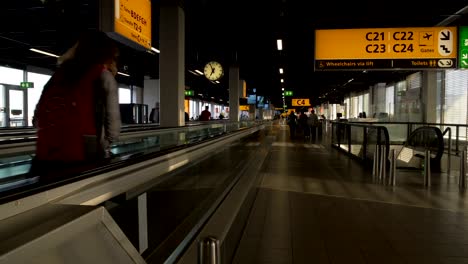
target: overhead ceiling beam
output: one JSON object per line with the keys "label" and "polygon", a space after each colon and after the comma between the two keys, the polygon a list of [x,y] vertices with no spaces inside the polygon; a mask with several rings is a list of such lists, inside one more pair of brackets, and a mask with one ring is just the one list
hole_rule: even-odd
{"label": "overhead ceiling beam", "polygon": [[446,26],[450,25],[450,24],[458,19],[462,16],[468,14],[468,5],[467,5],[455,13],[456,14],[451,15],[442,21],[437,24],[437,26]]}

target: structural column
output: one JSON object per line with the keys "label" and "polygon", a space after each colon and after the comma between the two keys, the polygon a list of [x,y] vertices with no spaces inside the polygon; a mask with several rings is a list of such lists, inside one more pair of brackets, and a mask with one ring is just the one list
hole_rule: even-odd
{"label": "structural column", "polygon": [[160,14],[160,56],[159,65],[160,87],[160,126],[167,127],[183,126],[185,124],[184,119],[184,100],[185,78],[184,72],[185,70],[185,18],[184,11],[176,1],[161,1]]}
{"label": "structural column", "polygon": [[421,106],[424,112],[423,119],[422,121],[428,123],[437,123],[437,99],[438,101],[437,92],[437,71],[423,71],[422,92],[422,104]]}
{"label": "structural column", "polygon": [[239,67],[237,66],[231,66],[229,69],[229,112],[230,110],[229,117],[230,121],[239,121],[239,104],[240,90],[242,89],[241,84],[239,77]]}

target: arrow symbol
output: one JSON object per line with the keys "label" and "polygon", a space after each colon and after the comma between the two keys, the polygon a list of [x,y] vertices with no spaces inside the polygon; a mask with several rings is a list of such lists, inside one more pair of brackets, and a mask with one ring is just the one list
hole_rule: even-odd
{"label": "arrow symbol", "polygon": [[441,33],[443,37],[439,38],[442,40],[450,40],[450,33],[449,31],[445,32],[442,31]]}
{"label": "arrow symbol", "polygon": [[462,59],[468,59],[468,54],[462,54]]}

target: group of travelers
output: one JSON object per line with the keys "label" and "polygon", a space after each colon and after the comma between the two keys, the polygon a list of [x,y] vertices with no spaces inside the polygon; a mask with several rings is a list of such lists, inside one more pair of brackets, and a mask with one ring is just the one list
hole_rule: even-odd
{"label": "group of travelers", "polygon": [[290,129],[290,139],[295,139],[298,134],[302,134],[304,140],[308,140],[312,142],[316,142],[317,136],[317,130],[320,124],[318,117],[312,108],[308,116],[304,110],[300,111],[298,115],[294,112],[290,113],[287,118],[287,123]]}

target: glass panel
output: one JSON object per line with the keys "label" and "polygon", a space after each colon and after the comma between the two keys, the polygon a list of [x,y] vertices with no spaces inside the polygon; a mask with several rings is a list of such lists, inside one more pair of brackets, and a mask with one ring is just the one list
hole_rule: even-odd
{"label": "glass panel", "polygon": [[119,103],[122,104],[130,104],[131,102],[131,90],[127,88],[119,88]]}
{"label": "glass panel", "polygon": [[23,70],[15,69],[14,68],[2,67],[0,65],[0,83],[5,84],[7,84],[19,86],[24,79],[23,74]]}
{"label": "glass panel", "polygon": [[28,81],[34,83],[34,88],[31,88],[27,89],[28,97],[28,126],[32,126],[32,119],[34,115],[35,108],[39,100],[45,85],[51,77],[51,75],[40,74],[36,73],[28,72]]}
{"label": "glass panel", "polygon": [[349,129],[351,129],[351,135],[350,133],[351,139],[350,137],[351,141],[350,144],[351,148],[350,152],[354,155],[358,157],[364,157],[363,148],[364,129],[363,127],[359,127],[349,126]]}
{"label": "glass panel", "polygon": [[4,85],[0,85],[0,127],[5,127],[8,125],[7,122],[7,118],[6,99],[6,88]]}
{"label": "glass panel", "polygon": [[139,104],[143,104],[143,89],[141,87],[133,86],[133,92],[132,96],[133,98],[133,102]]}
{"label": "glass panel", "polygon": [[[453,124],[467,124],[467,100],[468,78],[468,72],[463,70],[451,70],[446,72],[445,87],[445,104],[444,119],[444,123]],[[459,133],[460,139],[464,139],[466,134],[466,127],[460,127]],[[452,134],[455,130],[455,127],[452,127]]]}
{"label": "glass panel", "polygon": [[10,106],[9,110],[10,122],[10,126],[23,126],[25,125],[24,106],[24,91],[22,90],[18,90],[10,89],[9,92],[9,102]]}
{"label": "glass panel", "polygon": [[368,114],[370,109],[369,106],[369,93],[365,93],[363,97],[363,102],[364,100],[363,107],[363,112],[365,112],[366,116],[366,118]]}
{"label": "glass panel", "polygon": [[408,127],[407,124],[378,124],[385,127],[386,127],[388,131],[389,135],[389,139],[392,144],[400,144],[407,140],[407,136],[408,130],[407,132]]}
{"label": "glass panel", "polygon": [[386,113],[388,113],[389,119],[392,120],[394,113],[394,86],[388,86],[386,89]]}

